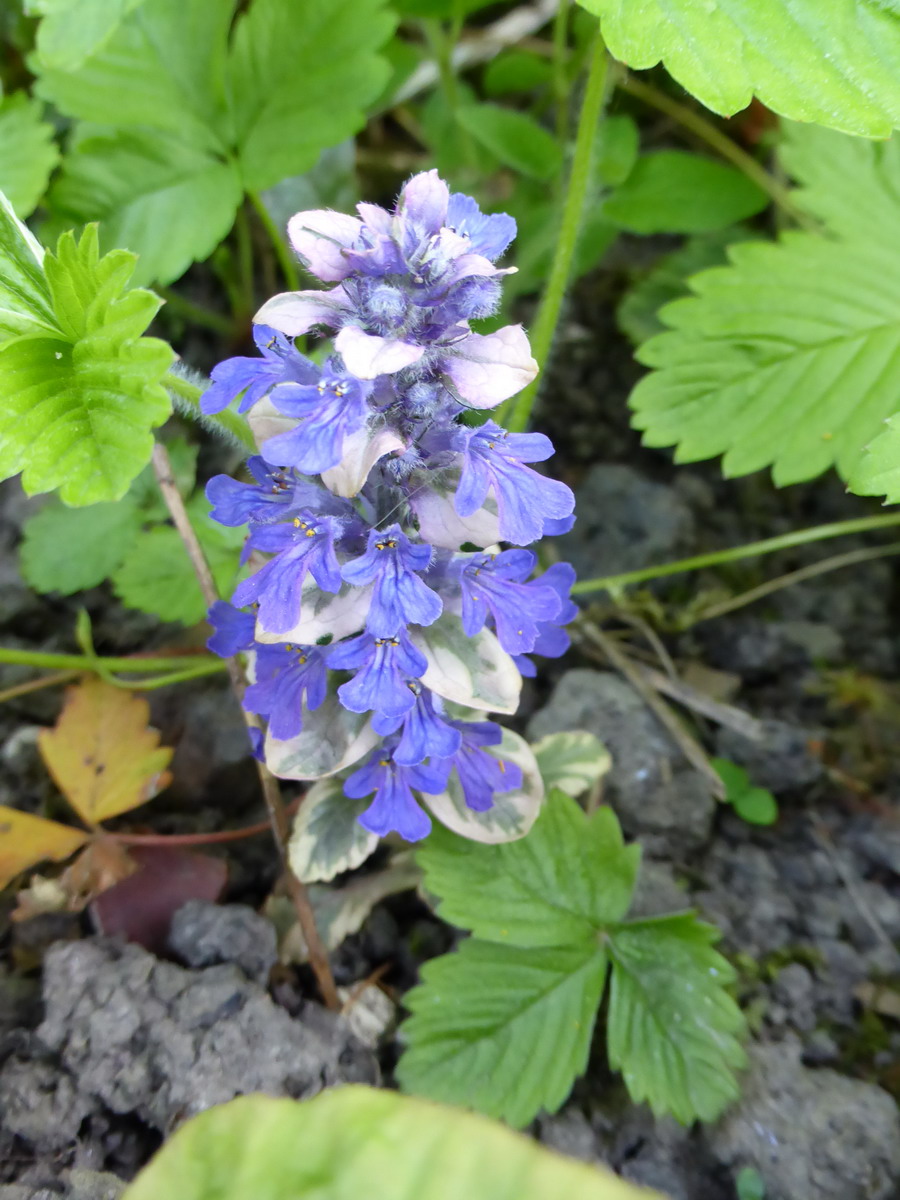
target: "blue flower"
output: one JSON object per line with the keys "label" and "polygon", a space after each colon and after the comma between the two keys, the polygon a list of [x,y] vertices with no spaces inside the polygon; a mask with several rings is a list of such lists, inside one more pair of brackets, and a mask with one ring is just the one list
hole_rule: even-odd
{"label": "blue flower", "polygon": [[503,649],[513,654],[521,654],[532,650],[539,635],[541,623],[552,620],[560,610],[561,602],[557,592],[542,581],[524,582],[534,569],[538,558],[530,550],[512,549],[498,554],[477,554],[460,562],[460,580],[462,591],[462,621],[464,631],[470,638],[481,630],[490,614],[494,619],[497,635]]}
{"label": "blue flower", "polygon": [[568,517],[574,506],[574,495],[564,483],[540,475],[523,464],[547,459],[553,452],[552,442],[543,434],[510,434],[491,420],[477,428],[460,429],[459,434],[463,465],[455,500],[456,512],[463,517],[470,516],[480,508],[493,487],[498,507],[500,535],[503,539],[518,545],[524,545],[541,538],[546,520]]}
{"label": "blue flower", "polygon": [[246,412],[274,386],[283,382],[310,383],[316,379],[318,370],[314,364],[296,351],[291,341],[276,329],[264,324],[256,324],[252,335],[262,358],[233,357],[218,364],[211,373],[212,384],[201,397],[200,408],[204,414],[213,414],[222,411],[238,396],[244,393],[238,409],[241,413]]}
{"label": "blue flower", "polygon": [[516,221],[508,214],[482,214],[477,203],[473,198],[462,193],[452,193],[449,198],[445,222],[452,231],[468,240],[472,251],[494,261],[503,254],[516,235]]}
{"label": "blue flower", "polygon": [[346,563],[341,572],[344,580],[356,586],[364,586],[374,582],[372,601],[366,624],[367,631],[378,637],[390,637],[407,624],[431,625],[442,612],[442,601],[415,572],[428,568],[432,557],[432,547],[422,544],[413,544],[395,523],[383,531],[372,530],[368,536],[366,553]]}
{"label": "blue flower", "polygon": [[[556,592],[560,602],[560,610],[551,620],[542,622],[538,625],[538,633],[531,652],[547,658],[561,657],[569,648],[571,640],[564,628],[578,613],[578,607],[570,598],[569,594],[576,578],[576,572],[570,563],[557,562],[551,565],[536,581],[549,586]],[[535,664],[525,655],[515,654],[514,660],[522,675],[532,678],[536,675]]]}
{"label": "blue flower", "polygon": [[277,386],[271,394],[271,402],[284,415],[297,419],[299,423],[294,429],[267,439],[260,449],[268,462],[293,467],[305,474],[316,474],[330,469],[338,464],[343,456],[345,439],[365,426],[370,412],[368,401],[374,385],[339,371],[330,369],[325,371],[317,383],[304,385],[288,383]]}
{"label": "blue flower", "polygon": [[448,772],[439,765],[425,765],[405,766],[396,762],[388,749],[379,748],[367,763],[352,774],[344,783],[344,791],[349,798],[360,799],[375,793],[372,803],[359,818],[360,824],[375,835],[384,836],[391,832],[396,832],[407,841],[417,841],[427,836],[431,828],[431,821],[416,802],[412,789],[431,794],[439,794],[445,790]]}
{"label": "blue flower", "polygon": [[507,760],[499,759],[486,751],[483,747],[499,745],[502,740],[502,728],[493,722],[471,722],[455,721],[454,724],[461,734],[461,746],[450,762],[455,767],[467,806],[474,811],[481,812],[489,810],[493,805],[494,794],[512,791],[522,787],[522,771],[517,765]]}
{"label": "blue flower", "polygon": [[226,658],[249,649],[254,645],[255,631],[255,616],[241,611],[225,601],[218,600],[208,609],[207,620],[215,631],[206,642],[207,647],[217,655]]}
{"label": "blue flower", "polygon": [[270,732],[275,738],[283,740],[297,736],[302,731],[302,715],[304,695],[307,709],[312,712],[323,703],[327,690],[327,680],[325,660],[321,651],[315,647],[286,644],[273,645],[257,644],[254,668],[256,682],[247,688],[243,700],[244,708],[267,718]]}
{"label": "blue flower", "polygon": [[403,716],[389,718],[377,712],[372,721],[372,728],[382,736],[392,734],[402,725],[404,730],[393,756],[396,763],[403,765],[416,765],[430,757],[441,759],[450,757],[460,749],[462,733],[445,719],[442,701],[427,689],[417,684],[410,687],[416,697],[415,706]]}
{"label": "blue flower", "polygon": [[260,527],[251,534],[249,542],[252,548],[272,553],[276,555],[254,574],[239,584],[232,598],[235,605],[242,607],[255,603],[259,605],[259,620],[265,629],[274,634],[287,632],[296,625],[300,618],[302,584],[308,572],[321,589],[328,592],[337,592],[341,585],[340,571],[334,548],[334,540],[340,529],[340,523],[332,517],[316,517],[310,510],[305,510],[290,523]]}
{"label": "blue flower", "polygon": [[328,660],[330,668],[356,670],[354,678],[338,687],[338,696],[345,709],[360,713],[373,710],[387,718],[401,717],[415,706],[417,691],[415,683],[427,671],[427,660],[411,642],[404,629],[389,637],[376,637],[368,633],[338,644],[329,650]]}
{"label": "blue flower", "polygon": [[210,479],[205,489],[207,498],[212,506],[210,517],[224,525],[234,527],[253,521],[265,523],[274,520],[280,520],[287,514],[284,510],[294,502],[296,485],[289,473],[271,468],[259,455],[248,458],[247,466],[256,483],[252,484],[240,482],[227,475],[216,475]]}

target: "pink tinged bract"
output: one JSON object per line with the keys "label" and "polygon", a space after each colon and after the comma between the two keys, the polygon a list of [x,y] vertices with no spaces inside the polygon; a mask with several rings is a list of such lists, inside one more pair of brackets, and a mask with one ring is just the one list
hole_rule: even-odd
{"label": "pink tinged bract", "polygon": [[296,214],[289,220],[287,228],[290,242],[309,270],[320,279],[327,282],[336,282],[345,278],[353,270],[342,251],[352,246],[360,234],[362,223],[359,219],[349,215],[328,210],[313,210]]}
{"label": "pink tinged bract", "polygon": [[393,374],[418,361],[425,352],[424,347],[369,334],[355,326],[345,326],[335,339],[335,347],[342,356],[346,370],[360,379],[369,380],[383,374]]}
{"label": "pink tinged bract", "polygon": [[449,200],[449,189],[446,183],[440,178],[436,169],[417,174],[409,179],[402,189],[399,209],[401,216],[416,223],[429,232],[436,233],[445,225]]}
{"label": "pink tinged bract", "polygon": [[470,406],[481,409],[492,408],[526,387],[538,374],[538,365],[531,355],[528,339],[521,325],[511,325],[485,336],[472,333],[453,346],[453,356],[447,358],[444,369],[462,399]]}
{"label": "pink tinged bract", "polygon": [[423,488],[412,494],[410,502],[419,522],[419,530],[423,540],[439,548],[456,550],[466,542],[485,548],[500,541],[499,518],[493,493],[489,493],[484,505],[467,517],[462,517],[456,512],[452,494],[443,495],[428,488]]}
{"label": "pink tinged bract", "polygon": [[315,325],[324,325],[330,328],[338,328],[350,307],[347,297],[340,285],[327,291],[312,290],[280,293],[266,302],[255,316],[254,323],[266,324],[288,336],[295,337],[306,333]]}
{"label": "pink tinged bract", "polygon": [[364,485],[372,467],[385,454],[406,449],[406,445],[394,431],[388,429],[372,430],[364,428],[345,438],[343,445],[343,459],[336,466],[323,472],[321,476],[322,481],[333,494],[348,498],[356,496]]}

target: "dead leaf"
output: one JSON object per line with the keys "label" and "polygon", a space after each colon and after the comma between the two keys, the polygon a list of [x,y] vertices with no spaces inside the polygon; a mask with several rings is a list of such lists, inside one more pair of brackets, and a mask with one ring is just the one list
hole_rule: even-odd
{"label": "dead leaf", "polygon": [[132,809],[148,801],[167,785],[171,777],[165,770],[173,753],[171,749],[159,746],[159,734],[148,726],[149,707],[146,701],[95,677],[68,689],[65,705],[55,727],[39,734],[39,747],[50,774],[79,816],[92,825]]}
{"label": "dead leaf", "polygon": [[20,873],[44,860],[63,861],[83,845],[89,836],[85,832],[71,828],[60,823],[4,806],[0,806],[0,888],[4,887]]}

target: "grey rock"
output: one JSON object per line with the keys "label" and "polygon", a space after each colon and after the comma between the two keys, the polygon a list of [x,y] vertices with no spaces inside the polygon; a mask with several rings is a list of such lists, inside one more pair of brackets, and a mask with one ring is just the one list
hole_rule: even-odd
{"label": "grey rock", "polygon": [[0,1185],[0,1200],[44,1200],[45,1195],[48,1200],[59,1200],[59,1197],[52,1197],[52,1194],[46,1191],[37,1193],[30,1187],[21,1186],[17,1184],[11,1184],[9,1185]]}
{"label": "grey rock", "polygon": [[689,506],[675,488],[647,479],[632,467],[621,464],[598,464],[589,471],[576,496],[578,519],[572,532],[560,540],[561,555],[573,563],[579,575],[586,577],[628,571],[684,554],[691,548],[696,523]]}
{"label": "grey rock", "polygon": [[639,836],[650,854],[678,856],[707,842],[716,808],[704,776],[686,764],[680,749],[628,683],[613,673],[579,669],[566,672],[559,680],[547,705],[529,721],[528,734],[533,740],[553,732],[585,729],[601,739],[612,755],[612,767],[605,779],[606,792],[629,836]]}
{"label": "grey rock", "polygon": [[692,901],[683,888],[679,884],[669,866],[663,863],[647,860],[641,863],[628,917],[633,918],[641,918],[682,911],[692,906]]}
{"label": "grey rock", "polygon": [[246,905],[220,905],[193,899],[180,908],[173,917],[168,940],[169,948],[190,967],[202,967],[224,963],[235,963],[251,978],[263,985],[267,982],[270,970],[277,960],[277,937],[273,924]]}
{"label": "grey rock", "polygon": [[97,938],[53,946],[44,963],[45,1019],[37,1034],[57,1055],[76,1081],[81,1094],[118,1114],[134,1113],[156,1129],[167,1130],[178,1121],[241,1093],[257,1092],[301,1098],[316,1094],[323,1086],[345,1082],[371,1082],[378,1076],[375,1061],[348,1033],[342,1021],[323,1011],[318,1023],[295,1021],[232,964],[191,971],[156,959],[141,948]]}
{"label": "grey rock", "polygon": [[882,884],[869,880],[857,880],[854,885],[849,904],[845,905],[845,920],[853,942],[859,949],[868,950],[886,942],[900,940],[900,898],[892,894]]}
{"label": "grey rock", "polygon": [[49,1151],[74,1143],[82,1122],[97,1106],[91,1098],[79,1091],[76,1081],[50,1063],[12,1056],[0,1070],[0,1119],[4,1132],[18,1136],[40,1151]]}
{"label": "grey rock", "polygon": [[562,1154],[588,1163],[599,1163],[604,1162],[597,1136],[586,1116],[578,1108],[568,1108],[557,1114],[539,1118],[537,1125],[538,1140],[552,1149]]}
{"label": "grey rock", "polygon": [[753,740],[733,729],[721,727],[716,734],[716,754],[743,766],[748,772],[754,784],[777,792],[808,787],[823,776],[823,764],[809,751],[809,742],[818,736],[816,732],[797,728],[779,720],[765,720],[760,741]]}
{"label": "grey rock", "polygon": [[751,1069],[745,1077],[741,1101],[717,1125],[706,1132],[707,1143],[715,1155],[733,1171],[747,1165],[755,1167],[765,1180],[767,1200],[888,1200],[900,1179],[900,1114],[890,1094],[873,1085],[846,1077],[830,1070],[811,1070],[800,1063],[800,1043],[792,1038],[780,1043],[754,1046],[750,1051]]}
{"label": "grey rock", "polygon": [[809,1066],[823,1066],[837,1061],[840,1055],[840,1049],[836,1041],[825,1030],[816,1029],[805,1039],[803,1049],[803,1062]]}
{"label": "grey rock", "polygon": [[900,829],[888,826],[882,821],[875,826],[868,825],[862,828],[850,826],[847,831],[849,843],[865,865],[885,869],[900,877]]}
{"label": "grey rock", "polygon": [[798,924],[798,905],[780,881],[772,856],[753,843],[732,845],[717,841],[711,848],[705,863],[705,874],[715,881],[712,887],[694,894],[692,898],[703,914],[720,928],[731,947],[757,958],[792,943]]}
{"label": "grey rock", "polygon": [[615,1133],[612,1145],[611,1163],[622,1177],[633,1183],[654,1189],[671,1200],[723,1200],[730,1194],[714,1184],[709,1157],[695,1131],[679,1124],[670,1117],[655,1118],[644,1106],[628,1108]]}
{"label": "grey rock", "polygon": [[773,985],[773,995],[785,1008],[788,1022],[797,1029],[803,1031],[810,1031],[814,1028],[816,1021],[814,1005],[814,980],[809,970],[800,963],[792,963],[779,970]]}
{"label": "grey rock", "polygon": [[854,989],[868,977],[868,968],[864,958],[847,942],[836,939],[820,939],[816,945],[823,959],[822,965],[816,969],[817,985],[816,1001],[819,1014],[827,1020],[847,1025],[854,1022]]}
{"label": "grey rock", "polygon": [[65,1178],[69,1189],[64,1200],[118,1200],[125,1188],[125,1183],[112,1173],[76,1169],[67,1172]]}

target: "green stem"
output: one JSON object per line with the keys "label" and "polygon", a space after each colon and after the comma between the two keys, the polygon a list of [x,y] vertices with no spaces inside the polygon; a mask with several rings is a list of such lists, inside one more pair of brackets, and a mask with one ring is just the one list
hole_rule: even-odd
{"label": "green stem", "polygon": [[193,667],[161,675],[150,679],[123,681],[116,679],[111,680],[117,685],[132,691],[141,691],[152,690],[169,685],[223,672],[227,670],[227,663],[219,658],[214,660],[202,662]]}
{"label": "green stem", "polygon": [[691,571],[763,555],[805,544],[837,537],[889,528],[900,524],[900,512],[881,516],[858,518],[816,526],[743,545],[620,574],[580,581],[571,590],[578,594],[601,590],[613,592],[625,586],[687,571]]}
{"label": "green stem", "polygon": [[739,170],[769,196],[772,201],[797,224],[812,231],[818,229],[816,222],[794,204],[789,191],[753,157],[714,124],[697,111],[675,100],[656,87],[623,71],[617,77],[616,86],[669,116],[708,145]]}
{"label": "green stem", "polygon": [[156,286],[155,290],[164,300],[169,309],[191,323],[205,327],[230,338],[234,332],[234,325],[231,319],[224,315],[206,308],[188,299],[179,293],[168,287]]}
{"label": "green stem", "polygon": [[50,653],[0,647],[0,664],[13,664],[60,670],[93,671],[98,666],[107,671],[129,672],[139,674],[151,674],[162,669],[177,671],[198,667],[202,663],[221,661],[211,655],[199,654],[176,656],[145,657],[113,656],[91,656],[80,654]]}
{"label": "green stem", "polygon": [[569,0],[560,0],[554,19],[553,28],[553,56],[552,61],[556,135],[561,145],[565,144],[569,126],[569,90],[567,70]]}
{"label": "green stem", "polygon": [[250,191],[248,197],[260,220],[269,238],[285,279],[289,291],[300,290],[300,280],[298,268],[283,234],[274,222],[259,193]]}
{"label": "green stem", "polygon": [[223,432],[239,443],[245,449],[252,454],[257,452],[256,444],[246,420],[236,413],[226,409],[217,414],[209,415],[201,413],[199,403],[205,389],[182,376],[171,372],[165,378],[165,385],[182,403],[177,406],[182,413],[219,432]]}
{"label": "green stem", "polygon": [[[580,112],[574,153],[563,210],[561,227],[549,276],[532,331],[532,351],[540,369],[546,365],[570,277],[573,258],[580,230],[590,175],[591,161],[597,126],[603,112],[609,59],[598,27]],[[539,385],[536,380],[509,404],[500,420],[510,431],[519,432],[527,428]]]}

